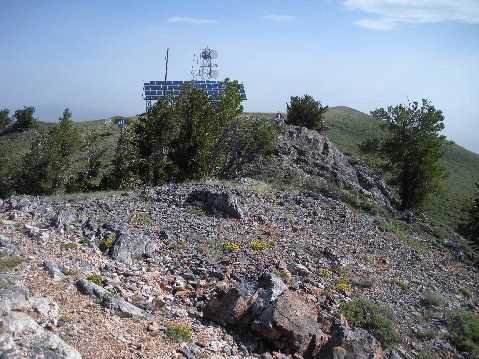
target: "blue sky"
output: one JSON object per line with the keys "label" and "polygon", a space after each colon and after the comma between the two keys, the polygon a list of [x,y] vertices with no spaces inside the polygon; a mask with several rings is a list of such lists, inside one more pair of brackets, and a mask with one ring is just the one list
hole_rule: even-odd
{"label": "blue sky", "polygon": [[156,1],[48,0],[38,1],[0,0],[2,19],[0,66],[0,107],[13,111],[24,106],[34,106],[40,121],[56,121],[66,106],[72,110],[74,120],[89,120],[118,115],[128,116],[141,113],[146,105],[141,97],[143,81],[163,80],[166,48],[169,48],[169,80],[189,80],[194,55],[207,46],[219,52],[217,60],[219,79],[229,78],[238,80],[244,84],[248,99],[244,102],[245,112],[267,112],[284,111],[291,96],[309,95],[329,106],[345,105],[367,113],[377,108],[427,98],[445,114],[446,137],[479,154],[479,0],[288,0]]}

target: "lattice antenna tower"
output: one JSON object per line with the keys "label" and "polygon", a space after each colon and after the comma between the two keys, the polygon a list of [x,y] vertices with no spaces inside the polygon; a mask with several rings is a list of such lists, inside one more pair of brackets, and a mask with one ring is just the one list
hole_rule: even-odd
{"label": "lattice antenna tower", "polygon": [[[219,66],[213,62],[218,56],[218,51],[210,49],[207,46],[204,50],[203,48],[198,59],[194,54],[192,73],[192,78],[194,82],[198,81],[198,77],[202,81],[207,81],[211,79],[216,79],[218,76],[218,71],[215,69]],[[196,69],[194,68],[196,64]]]}

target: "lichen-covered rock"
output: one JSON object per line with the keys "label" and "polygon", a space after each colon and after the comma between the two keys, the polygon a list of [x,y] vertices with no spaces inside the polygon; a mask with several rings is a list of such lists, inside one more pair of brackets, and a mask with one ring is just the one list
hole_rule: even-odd
{"label": "lichen-covered rock", "polygon": [[124,225],[115,236],[116,238],[109,250],[109,255],[115,260],[132,263],[135,260],[142,259],[146,257],[153,257],[157,249],[157,245],[156,241],[152,240],[148,237],[144,235],[133,233]]}
{"label": "lichen-covered rock", "polygon": [[226,215],[235,218],[239,219],[244,218],[246,214],[243,203],[235,196],[232,194],[227,192],[223,192],[219,193],[208,190],[195,190],[189,195],[187,200],[191,202],[199,202],[203,206],[207,205],[211,207],[213,211],[220,215]]}
{"label": "lichen-covered rock", "polygon": [[[82,359],[78,351],[66,343],[55,334],[46,331],[40,326],[29,316],[21,312],[12,312],[8,315],[0,318],[1,324],[3,331],[0,337],[0,348],[3,352],[2,357],[11,358],[66,359]],[[22,343],[19,347],[17,343]]]}

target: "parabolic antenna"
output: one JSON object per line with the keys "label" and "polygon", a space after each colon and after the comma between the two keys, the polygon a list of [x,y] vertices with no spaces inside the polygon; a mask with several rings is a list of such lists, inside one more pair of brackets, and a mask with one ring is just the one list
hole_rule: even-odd
{"label": "parabolic antenna", "polygon": [[201,54],[201,56],[204,60],[215,59],[218,57],[218,52],[215,50],[204,49]]}
{"label": "parabolic antenna", "polygon": [[211,70],[209,73],[209,77],[212,78],[216,79],[218,76],[218,71],[215,70]]}

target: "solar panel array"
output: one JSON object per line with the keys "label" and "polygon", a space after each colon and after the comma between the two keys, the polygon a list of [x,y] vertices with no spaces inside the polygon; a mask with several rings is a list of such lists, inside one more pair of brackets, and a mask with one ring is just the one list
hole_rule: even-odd
{"label": "solar panel array", "polygon": [[[144,100],[156,100],[164,97],[165,83],[164,81],[151,81],[144,84]],[[209,98],[220,93],[221,89],[222,81],[199,81],[194,83],[198,88],[203,89],[206,94]],[[167,96],[171,93],[173,93],[175,97],[178,97],[181,91],[182,87],[187,81],[166,81],[166,90]],[[240,92],[242,96],[243,100],[246,100],[246,96],[243,84],[240,84]]]}

